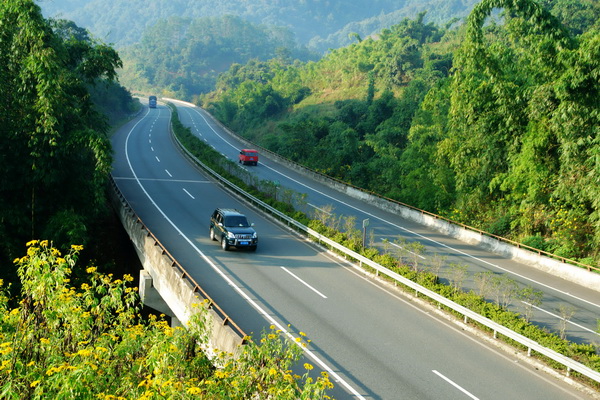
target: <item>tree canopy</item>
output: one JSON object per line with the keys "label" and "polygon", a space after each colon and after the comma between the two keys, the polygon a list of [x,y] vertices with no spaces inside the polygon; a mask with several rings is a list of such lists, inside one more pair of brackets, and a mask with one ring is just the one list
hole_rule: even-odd
{"label": "tree canopy", "polygon": [[155,0],[150,2],[143,0],[112,0],[108,2],[104,0],[38,0],[47,16],[59,16],[75,21],[78,25],[87,27],[96,35],[114,43],[118,49],[139,42],[146,29],[159,21],[179,17],[198,19],[209,17],[221,17],[234,15],[254,24],[288,28],[300,45],[310,45],[310,49],[324,54],[330,48],[336,48],[350,44],[349,32],[358,32],[363,38],[389,27],[408,17],[413,17],[420,12],[428,10],[427,16],[430,22],[444,23],[450,19],[464,17],[477,1],[473,0],[454,1],[432,0],[425,2],[418,0],[336,0],[323,1],[315,0],[256,0],[251,2],[243,0],[204,0],[200,2],[193,0]]}

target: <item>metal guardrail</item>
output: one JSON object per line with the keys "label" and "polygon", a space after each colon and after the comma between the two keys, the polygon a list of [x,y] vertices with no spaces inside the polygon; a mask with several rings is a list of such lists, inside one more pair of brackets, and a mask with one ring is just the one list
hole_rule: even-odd
{"label": "metal guardrail", "polygon": [[199,160],[186,149],[175,135],[173,135],[176,142],[184,154],[212,176],[223,185],[261,209],[266,211],[299,230],[343,253],[355,260],[368,266],[408,287],[438,303],[494,331],[494,337],[499,333],[526,347],[529,355],[534,351],[545,356],[567,368],[567,377],[571,371],[575,371],[595,381],[600,383],[600,373],[570,358],[543,346],[535,341],[515,332],[440,295],[398,274],[363,256],[349,249],[296,221],[257,198],[226,179],[211,168]]}
{"label": "metal guardrail", "polygon": [[176,259],[173,255],[171,255],[165,247],[159,240],[145,225],[141,219],[135,212],[123,195],[111,174],[110,181],[112,188],[122,204],[135,218],[141,226],[160,248],[163,254],[164,254],[170,258],[173,267],[178,269],[180,277],[188,281],[191,285],[194,293],[199,293],[208,303],[207,308],[213,310],[222,321],[222,325],[229,325],[242,340],[242,344],[245,343],[247,336],[243,330],[235,323],[201,287]]}

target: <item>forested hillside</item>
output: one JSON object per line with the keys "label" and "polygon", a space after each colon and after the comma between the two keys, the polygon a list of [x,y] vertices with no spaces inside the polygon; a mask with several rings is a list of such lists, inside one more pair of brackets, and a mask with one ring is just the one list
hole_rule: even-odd
{"label": "forested hillside", "polygon": [[235,65],[218,79],[216,91],[203,97],[203,104],[224,122],[258,144],[319,171],[397,200],[566,257],[598,263],[600,240],[600,5],[594,1],[547,0],[541,3],[533,0],[484,0],[476,6],[465,25],[442,27],[426,22],[423,15],[391,27],[368,39],[355,35],[356,43],[332,52],[320,61],[299,65],[274,60]]}
{"label": "forested hillside", "polygon": [[120,80],[129,87],[188,100],[194,96],[214,90],[218,74],[225,71],[234,63],[245,63],[252,59],[264,60],[278,58],[285,60],[298,59],[306,61],[319,58],[298,45],[289,29],[257,25],[234,16],[222,17],[208,17],[195,19],[175,17],[160,21],[145,31],[140,42],[122,49],[120,53],[123,59],[124,67],[120,74]]}
{"label": "forested hillside", "polygon": [[340,47],[377,33],[409,16],[413,17],[425,9],[424,20],[444,22],[465,18],[475,1],[450,2],[435,0],[425,2],[413,0],[339,1],[262,1],[250,3],[238,0],[196,2],[188,0],[142,2],[117,0],[109,2],[90,0],[75,2],[71,0],[38,0],[46,15],[72,19],[88,29],[92,35],[114,43],[120,52],[124,67],[119,73],[121,82],[132,90],[192,100],[198,95],[214,90],[217,75],[227,70],[231,64],[244,64],[251,59],[262,60],[279,58],[286,62],[296,59],[301,61],[316,60],[329,49]]}
{"label": "forested hillside", "polygon": [[467,15],[477,0],[448,1],[444,0],[332,0],[328,1],[312,0],[281,0],[277,1],[261,0],[252,1],[236,0],[155,0],[151,1],[137,0],[38,0],[46,16],[52,17],[57,15],[74,21],[81,26],[87,27],[94,35],[114,44],[119,49],[127,45],[139,42],[146,29],[158,22],[173,17],[199,18],[235,15],[255,24],[259,24],[289,28],[295,35],[300,44],[311,44],[311,49],[321,52],[349,44],[347,34],[351,31],[365,36],[391,26],[405,17],[413,17],[424,10],[428,10],[427,19],[442,23],[456,17],[461,18]]}

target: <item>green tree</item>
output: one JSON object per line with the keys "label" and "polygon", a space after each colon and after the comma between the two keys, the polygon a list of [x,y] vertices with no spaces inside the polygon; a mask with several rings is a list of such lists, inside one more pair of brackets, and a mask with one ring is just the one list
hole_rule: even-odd
{"label": "green tree", "polygon": [[439,144],[446,136],[448,116],[448,112],[450,105],[450,81],[447,79],[430,90],[416,112],[410,127],[406,149],[400,157],[402,172],[399,177],[400,198],[404,202],[429,211],[439,213],[450,208],[454,201],[455,195],[454,173],[448,166],[447,162],[439,153]]}
{"label": "green tree", "polygon": [[[513,167],[510,162],[520,153],[530,117],[528,105],[532,92],[538,87],[548,83],[557,72],[557,55],[561,50],[571,46],[572,42],[557,20],[538,4],[529,0],[488,0],[478,4],[469,17],[465,41],[455,56],[448,137],[441,144],[441,150],[448,159],[456,175],[458,203],[468,215],[481,217],[482,205],[498,206],[498,201],[504,197],[502,184]],[[504,31],[493,24],[487,31],[483,24],[495,7],[506,9],[505,16],[507,20]]]}
{"label": "green tree", "polygon": [[[110,143],[106,135],[108,127],[106,119],[97,112],[87,90],[101,80],[113,80],[116,76],[115,69],[121,65],[117,53],[108,46],[90,39],[85,31],[66,21],[47,21],[42,16],[39,8],[32,0],[10,0],[0,3],[0,58],[2,56],[0,94],[3,99],[0,111],[0,165],[6,173],[0,183],[0,211],[3,264],[14,256],[19,243],[43,233],[53,238],[54,233],[60,231],[67,235],[56,237],[58,246],[74,241],[85,243],[88,239],[85,223],[105,211],[104,186],[111,168],[111,152]],[[59,215],[67,218],[73,225],[68,229],[61,229]],[[4,272],[12,268],[5,264]],[[58,243],[63,238],[68,241]]]}

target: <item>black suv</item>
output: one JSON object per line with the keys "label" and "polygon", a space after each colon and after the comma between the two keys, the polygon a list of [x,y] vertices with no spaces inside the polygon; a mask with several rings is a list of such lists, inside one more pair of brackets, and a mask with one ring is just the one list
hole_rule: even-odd
{"label": "black suv", "polygon": [[227,209],[217,208],[211,216],[210,225],[210,236],[211,240],[219,240],[223,249],[228,251],[231,246],[238,248],[247,248],[253,251],[257,248],[258,239],[256,231],[251,227],[255,224],[249,224],[245,216],[237,210],[233,209]]}

